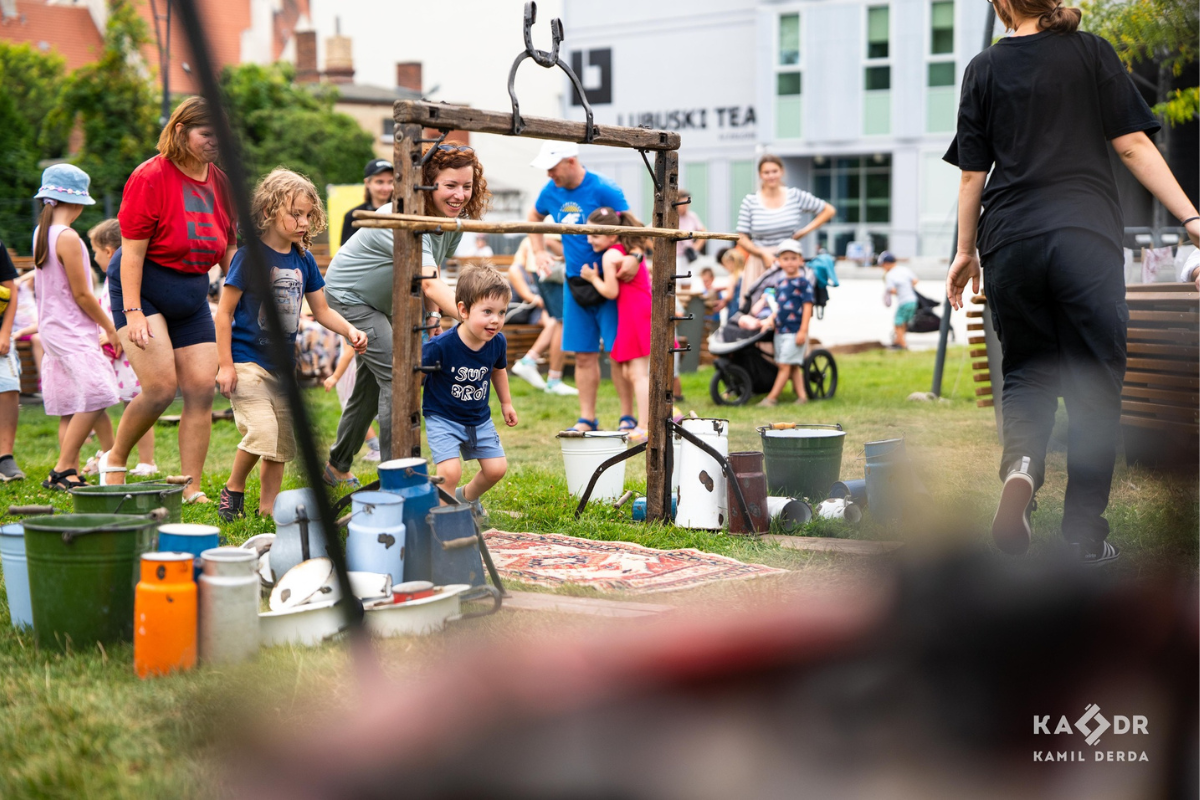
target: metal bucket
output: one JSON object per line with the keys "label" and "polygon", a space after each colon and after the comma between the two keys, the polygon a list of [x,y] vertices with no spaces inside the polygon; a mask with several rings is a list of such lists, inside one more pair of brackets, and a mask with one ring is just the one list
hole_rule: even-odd
{"label": "metal bucket", "polygon": [[801,498],[817,501],[825,498],[840,474],[845,434],[839,424],[798,424],[786,423],[756,428],[762,440],[769,491],[771,495]]}
{"label": "metal bucket", "polygon": [[911,468],[904,449],[904,440],[900,438],[866,443],[865,448],[866,456],[865,475],[867,501],[872,516],[880,522],[887,523],[899,520],[903,515],[904,507],[912,485]]}
{"label": "metal bucket", "polygon": [[405,528],[405,539],[404,578],[401,582],[419,580],[431,580],[431,530],[426,518],[430,510],[438,505],[438,494],[434,486],[429,482],[427,461],[420,458],[393,459],[379,465],[378,470],[381,487],[385,492],[396,494],[404,498],[403,517]]}
{"label": "metal bucket", "polygon": [[346,554],[348,569],[355,572],[382,573],[390,575],[393,583],[403,583],[406,529],[402,522],[390,527],[375,527],[361,524],[355,519],[350,519],[346,541]]}
{"label": "metal bucket", "polygon": [[829,497],[844,499],[864,508],[867,506],[866,479],[859,480],[839,481],[834,483],[830,490]]}
{"label": "metal bucket", "polygon": [[77,649],[90,647],[93,642],[131,641],[133,633],[135,587],[138,579],[140,556],[151,550],[157,522],[146,517],[127,515],[66,515],[32,517],[24,522],[33,621],[36,640],[41,648],[63,650],[69,642]]}
{"label": "metal bucket", "polygon": [[[682,528],[718,530],[724,527],[729,518],[727,481],[720,464],[704,451],[685,439],[682,450],[678,510],[674,523]],[[720,419],[688,418],[681,423],[683,428],[723,456],[728,455],[728,420]]]}
{"label": "metal bucket", "polygon": [[277,579],[301,562],[327,555],[325,534],[317,513],[316,495],[309,488],[282,491],[277,497],[273,506],[273,515],[276,525],[276,538],[271,546],[270,565]]}
{"label": "metal bucket", "polygon": [[229,664],[247,660],[255,655],[260,645],[259,616],[259,579],[257,573],[257,555],[254,551],[236,547],[219,547],[202,552],[203,569],[198,584],[199,606],[199,657],[202,662],[214,664]]}
{"label": "metal bucket", "polygon": [[31,627],[33,623],[24,536],[24,527],[20,524],[7,524],[0,527],[0,563],[2,567],[11,621],[14,628]]}
{"label": "metal bucket", "polygon": [[767,505],[772,519],[778,521],[785,532],[790,533],[803,527],[811,521],[813,516],[813,511],[809,504],[801,500],[783,497],[767,497]]}
{"label": "metal bucket", "polygon": [[752,529],[747,529],[731,484],[727,501],[729,512],[729,534],[741,534],[766,533],[770,526],[770,515],[767,505],[767,481],[763,468],[764,457],[762,452],[755,451],[729,453],[728,460],[744,499],[751,519]]}
{"label": "metal bucket", "polygon": [[479,586],[484,584],[484,573],[473,514],[469,503],[453,506],[440,506],[429,513],[427,521],[432,531],[432,581],[438,585],[461,584]]}
{"label": "metal bucket", "polygon": [[70,490],[74,505],[74,512],[78,514],[146,514],[155,509],[162,507],[168,510],[167,522],[180,523],[182,519],[182,499],[183,485],[175,485],[157,482],[142,482],[129,484],[100,486],[96,485],[81,486]]}
{"label": "metal bucket", "polygon": [[193,579],[198,580],[202,569],[201,554],[205,551],[220,546],[220,530],[217,526],[183,523],[170,523],[160,525],[156,550],[163,552],[183,552],[193,554]]}
{"label": "metal bucket", "polygon": [[[568,490],[573,497],[581,498],[597,468],[607,460],[625,451],[628,434],[614,431],[601,431],[582,433],[568,431],[558,434],[565,470]],[[597,481],[590,496],[590,501],[607,500],[616,500],[623,494],[626,462],[621,462],[607,469]]]}

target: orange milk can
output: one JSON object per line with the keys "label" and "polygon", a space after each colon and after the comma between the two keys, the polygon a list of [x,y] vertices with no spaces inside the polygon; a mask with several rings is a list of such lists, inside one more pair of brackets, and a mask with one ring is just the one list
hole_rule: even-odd
{"label": "orange milk can", "polygon": [[193,575],[193,553],[153,552],[141,555],[140,580],[136,588],[134,619],[134,666],[139,678],[193,668],[197,657],[197,587]]}

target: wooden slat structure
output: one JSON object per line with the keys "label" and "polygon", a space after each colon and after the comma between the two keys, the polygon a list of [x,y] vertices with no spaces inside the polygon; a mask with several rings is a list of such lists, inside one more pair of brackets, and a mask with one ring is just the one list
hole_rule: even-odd
{"label": "wooden slat structure", "polygon": [[[443,220],[430,223],[411,219],[426,214],[425,196],[419,188],[422,137],[425,128],[457,130],[631,148],[654,153],[654,207],[649,226],[682,235],[662,237],[670,239],[688,236],[677,230],[678,159],[679,133],[638,128],[599,125],[588,131],[586,123],[521,116],[522,132],[514,135],[513,114],[408,99],[394,104],[395,135],[393,208],[397,219],[365,214],[356,225],[370,224],[395,228],[394,251],[392,457],[420,456],[420,337],[424,300],[420,274],[421,232],[447,223]],[[675,309],[676,247],[664,246],[653,248],[650,385],[647,460],[647,517],[652,520],[668,520],[670,507],[667,461],[671,446],[665,422],[671,417],[673,376],[672,351]],[[530,229],[549,232],[554,227],[547,225]]]}
{"label": "wooden slat structure", "polygon": [[1127,368],[1122,393],[1121,423],[1123,428],[1127,461],[1151,465],[1181,462],[1195,466],[1200,427],[1200,295],[1194,283],[1157,283],[1127,286],[1126,300],[1131,314],[1127,332]]}

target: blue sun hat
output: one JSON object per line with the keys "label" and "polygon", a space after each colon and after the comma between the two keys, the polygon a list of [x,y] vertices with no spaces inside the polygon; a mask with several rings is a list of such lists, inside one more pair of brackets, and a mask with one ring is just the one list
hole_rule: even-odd
{"label": "blue sun hat", "polygon": [[96,201],[89,195],[90,178],[84,171],[73,165],[63,163],[53,165],[44,170],[40,189],[34,197],[52,205],[61,202],[82,205],[93,205]]}

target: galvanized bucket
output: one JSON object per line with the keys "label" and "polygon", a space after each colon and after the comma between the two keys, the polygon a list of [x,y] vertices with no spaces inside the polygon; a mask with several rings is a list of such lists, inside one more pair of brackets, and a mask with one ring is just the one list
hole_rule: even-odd
{"label": "galvanized bucket", "polygon": [[868,506],[873,517],[878,521],[886,523],[895,522],[902,517],[906,501],[911,489],[912,472],[905,451],[903,438],[865,443],[866,458],[865,475]]}

